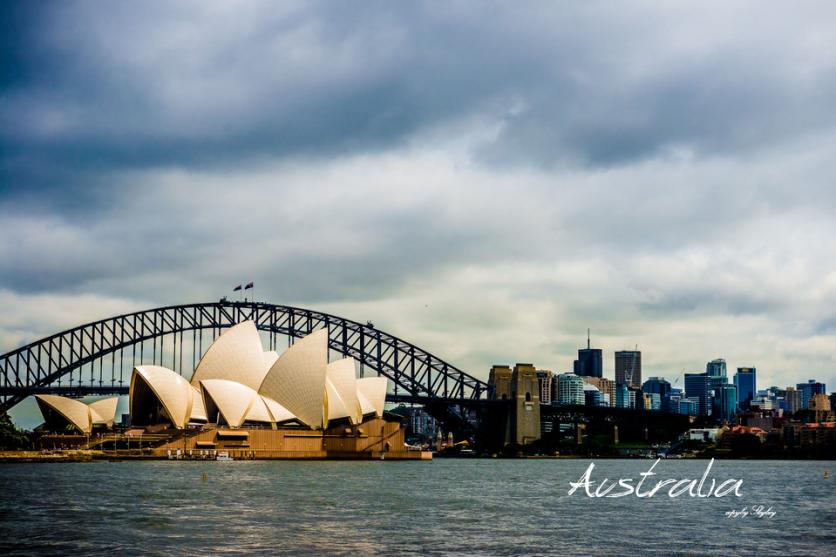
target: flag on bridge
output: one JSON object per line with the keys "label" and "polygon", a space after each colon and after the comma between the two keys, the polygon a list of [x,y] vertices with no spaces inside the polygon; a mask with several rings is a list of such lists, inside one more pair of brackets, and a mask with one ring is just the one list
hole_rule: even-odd
{"label": "flag on bridge", "polygon": [[254,287],[254,283],[252,282],[250,282],[244,287],[245,291],[246,289],[250,289]]}
{"label": "flag on bridge", "polygon": [[238,291],[242,290],[242,285],[239,284],[239,285],[234,288],[233,287],[233,291]]}

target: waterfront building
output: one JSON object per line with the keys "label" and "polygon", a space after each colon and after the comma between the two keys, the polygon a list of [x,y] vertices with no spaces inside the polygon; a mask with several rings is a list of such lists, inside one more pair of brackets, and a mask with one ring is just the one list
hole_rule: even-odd
{"label": "waterfront building", "polygon": [[581,377],[573,373],[564,373],[557,376],[558,388],[558,403],[562,405],[581,405],[585,404],[584,390],[584,382]]}
{"label": "waterfront building", "polygon": [[727,367],[726,362],[723,358],[719,358],[711,361],[707,363],[706,367],[706,371],[707,375],[715,377],[719,376],[726,377],[727,375]]}
{"label": "waterfront building", "polygon": [[[254,458],[326,458],[330,456],[357,458],[377,458],[384,453],[391,458],[411,458],[404,449],[404,431],[401,427],[401,417],[383,412],[388,384],[386,377],[357,378],[355,361],[350,357],[328,362],[328,330],[321,329],[297,341],[282,354],[263,350],[260,336],[254,322],[244,321],[227,329],[214,341],[203,355],[189,380],[170,369],[157,365],[138,365],[132,371],[129,390],[130,430],[128,437],[144,435],[146,439],[155,439],[151,454],[159,456],[174,451],[205,455],[223,449],[235,457]],[[75,400],[73,420],[84,428],[80,403]],[[95,423],[102,413],[94,404],[90,406],[90,421]],[[106,414],[111,422],[117,404],[108,402]]]}
{"label": "waterfront building", "polygon": [[551,405],[552,401],[552,395],[554,379],[553,373],[549,370],[537,370],[537,375],[539,387],[540,399],[541,404]]}
{"label": "waterfront building", "polygon": [[818,382],[811,378],[807,383],[799,383],[795,386],[801,394],[801,408],[808,408],[810,399],[817,394],[826,394],[825,384]]}
{"label": "waterfront building", "polygon": [[616,383],[622,383],[631,387],[640,388],[642,384],[642,372],[641,351],[636,350],[615,351],[615,379]]}
{"label": "waterfront building", "polygon": [[655,394],[659,395],[660,403],[660,410],[668,410],[669,400],[671,393],[671,384],[663,378],[655,377],[651,377],[642,384],[642,391],[647,394]]}
{"label": "waterfront building", "polygon": [[43,429],[50,431],[76,431],[85,435],[90,435],[94,429],[109,429],[113,427],[118,401],[118,397],[105,398],[88,404],[71,398],[56,395],[40,394],[34,397],[45,422]]}
{"label": "waterfront building", "polygon": [[756,368],[752,367],[738,367],[734,379],[734,385],[737,389],[739,406],[743,408],[748,407],[749,403],[754,397],[757,391],[756,386]]}
{"label": "waterfront building", "polygon": [[615,406],[621,408],[630,408],[629,390],[626,384],[616,384],[615,389]]}
{"label": "waterfront building", "polygon": [[602,349],[591,349],[591,341],[588,333],[588,338],[587,349],[578,349],[578,359],[574,361],[574,374],[586,377],[602,377]]}
{"label": "waterfront building", "polygon": [[616,399],[615,386],[615,382],[607,378],[591,377],[584,377],[583,381],[588,384],[595,386],[602,394],[602,400],[606,401],[606,406],[611,406]]}
{"label": "waterfront building", "polygon": [[408,408],[409,424],[409,428],[412,434],[421,437],[433,437],[438,430],[437,421],[421,407]]}
{"label": "waterfront building", "polygon": [[685,373],[685,390],[687,397],[698,399],[698,415],[710,415],[711,411],[711,401],[710,399],[711,385],[710,377],[705,373]]}

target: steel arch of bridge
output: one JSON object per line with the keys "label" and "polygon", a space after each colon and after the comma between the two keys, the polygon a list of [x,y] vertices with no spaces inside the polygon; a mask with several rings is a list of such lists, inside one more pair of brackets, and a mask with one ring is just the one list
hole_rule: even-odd
{"label": "steel arch of bridge", "polygon": [[346,356],[350,356],[389,379],[408,394],[389,398],[396,400],[429,400],[447,404],[473,404],[487,394],[487,385],[421,348],[366,324],[309,309],[255,302],[221,301],[163,307],[117,316],[79,326],[42,339],[0,356],[0,413],[4,412],[28,396],[40,392],[58,392],[76,394],[126,392],[128,387],[113,384],[105,385],[101,376],[96,387],[92,375],[89,387],[80,384],[76,387],[60,387],[61,378],[89,364],[114,354],[150,340],[163,339],[167,335],[181,335],[180,359],[182,368],[182,333],[187,331],[220,330],[246,320],[253,320],[259,330],[299,338],[319,329],[328,328],[329,348]]}

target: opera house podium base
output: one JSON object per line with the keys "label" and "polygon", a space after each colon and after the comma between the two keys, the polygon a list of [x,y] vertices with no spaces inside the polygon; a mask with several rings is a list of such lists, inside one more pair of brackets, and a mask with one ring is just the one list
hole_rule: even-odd
{"label": "opera house podium base", "polygon": [[[142,433],[150,442],[149,435],[157,436],[157,442],[142,451],[145,457],[174,458],[193,460],[212,460],[220,453],[227,454],[235,460],[260,459],[310,459],[389,460],[431,460],[431,452],[407,450],[404,444],[404,431],[397,420],[385,416],[381,418],[374,417],[356,426],[348,424],[334,425],[325,430],[312,430],[296,427],[279,427],[275,429],[262,427],[243,427],[235,429],[211,424],[191,430],[167,430],[154,433],[135,431],[130,435],[137,441]],[[103,447],[105,454],[109,452],[107,448]],[[159,438],[169,436],[166,440]]]}

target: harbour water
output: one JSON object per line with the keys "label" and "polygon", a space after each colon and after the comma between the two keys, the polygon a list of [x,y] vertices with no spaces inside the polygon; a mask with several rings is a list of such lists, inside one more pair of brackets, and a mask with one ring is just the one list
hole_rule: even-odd
{"label": "harbour water", "polygon": [[[670,497],[664,489],[651,498],[589,498],[580,490],[569,497],[569,482],[578,481],[590,462],[583,460],[437,460],[430,462],[237,461],[233,462],[105,462],[50,464],[8,464],[0,467],[0,555],[64,554],[105,555],[273,555],[277,554],[380,555],[707,555],[791,555],[836,554],[836,479],[824,479],[824,471],[836,472],[836,462],[806,461],[716,461],[710,476],[718,480],[743,479],[742,497],[707,498]],[[593,479],[638,478],[653,462],[646,460],[597,460]],[[708,462],[692,460],[662,460],[648,486],[660,479],[700,478]],[[726,517],[726,512],[762,506],[776,515]]]}

